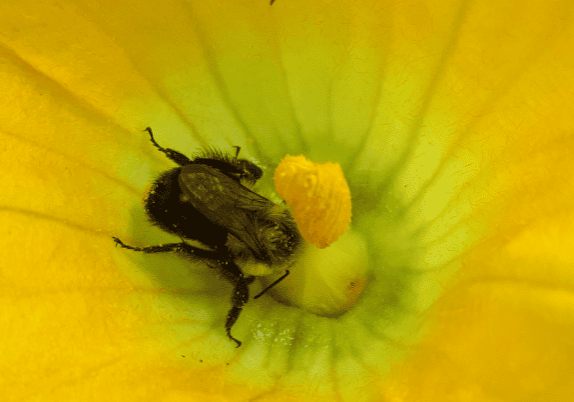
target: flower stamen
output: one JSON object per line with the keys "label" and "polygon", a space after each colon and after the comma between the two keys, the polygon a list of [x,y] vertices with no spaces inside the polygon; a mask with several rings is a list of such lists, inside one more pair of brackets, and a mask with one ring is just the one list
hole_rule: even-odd
{"label": "flower stamen", "polygon": [[316,164],[302,155],[296,156],[287,155],[280,163],[275,171],[274,179],[277,193],[291,206],[294,219],[304,239],[321,249],[327,247],[339,238],[349,227],[351,216],[351,197],[349,188],[340,165],[336,163]]}

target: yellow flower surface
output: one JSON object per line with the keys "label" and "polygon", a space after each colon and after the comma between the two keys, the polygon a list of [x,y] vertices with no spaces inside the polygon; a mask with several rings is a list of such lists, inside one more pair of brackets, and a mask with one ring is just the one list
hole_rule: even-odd
{"label": "yellow flower surface", "polygon": [[[521,401],[566,401],[574,399],[574,167],[574,31],[571,1],[493,1],[275,0],[199,0],[167,1],[5,0],[0,3],[0,229],[2,233],[0,281],[0,393],[3,401]],[[165,254],[148,255],[114,247],[112,235],[138,247],[179,241],[148,222],[141,201],[154,178],[174,165],[151,145],[144,129],[150,125],[159,144],[191,155],[208,144],[228,151],[240,145],[241,154],[264,168],[264,176],[254,189],[274,201],[273,171],[284,155],[304,155],[316,163],[339,162],[349,184],[354,207],[349,240],[343,236],[320,256],[303,253],[284,285],[298,291],[297,267],[312,279],[314,294],[303,292],[301,298],[323,299],[323,284],[346,307],[334,316],[266,295],[247,304],[233,331],[244,345],[236,349],[223,330],[233,288],[204,263]]]}

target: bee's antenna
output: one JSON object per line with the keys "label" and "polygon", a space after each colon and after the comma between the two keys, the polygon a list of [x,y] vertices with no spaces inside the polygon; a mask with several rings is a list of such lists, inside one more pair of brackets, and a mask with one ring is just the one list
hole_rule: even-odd
{"label": "bee's antenna", "polygon": [[254,297],[254,299],[256,299],[263,295],[265,293],[270,289],[276,285],[280,282],[286,277],[290,274],[290,271],[286,269],[286,273],[278,279],[264,289],[264,290]]}
{"label": "bee's antenna", "polygon": [[232,147],[237,149],[236,150],[235,161],[233,162],[237,162],[239,153],[241,149],[242,148],[238,146],[234,146]]}

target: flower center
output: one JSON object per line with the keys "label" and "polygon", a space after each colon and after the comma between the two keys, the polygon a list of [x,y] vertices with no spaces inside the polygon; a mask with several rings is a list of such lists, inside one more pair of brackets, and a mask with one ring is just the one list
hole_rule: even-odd
{"label": "flower center", "polygon": [[[360,236],[351,231],[345,233],[349,226],[351,215],[351,200],[350,191],[339,163],[316,164],[301,156],[286,156],[276,169],[274,178],[277,191],[292,209],[293,216],[303,237],[308,243],[296,262],[287,267],[292,273],[271,291],[270,295],[282,303],[293,306],[297,306],[320,316],[337,317],[352,309],[356,305],[367,282],[367,254],[365,244]],[[278,274],[262,279],[265,285],[273,281]]]}
{"label": "flower center", "polygon": [[[300,307],[316,315],[330,317],[338,317],[355,307],[358,303],[369,278],[368,268],[367,248],[362,238],[350,229],[328,248],[321,249],[309,244],[295,263],[289,267],[290,275],[268,292],[275,300],[287,305]],[[280,276],[282,271],[272,276],[260,277],[263,286],[267,286]]]}

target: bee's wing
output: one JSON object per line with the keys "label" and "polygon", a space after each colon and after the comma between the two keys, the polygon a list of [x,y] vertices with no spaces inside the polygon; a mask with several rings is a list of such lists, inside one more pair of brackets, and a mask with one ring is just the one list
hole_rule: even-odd
{"label": "bee's wing", "polygon": [[255,224],[255,216],[258,211],[266,210],[274,205],[271,201],[251,191],[242,185],[238,181],[211,167],[199,164],[190,164],[181,168],[179,179],[183,202],[189,202],[202,214],[212,222],[224,228],[243,242],[257,255],[261,253],[262,245],[257,235]]}

